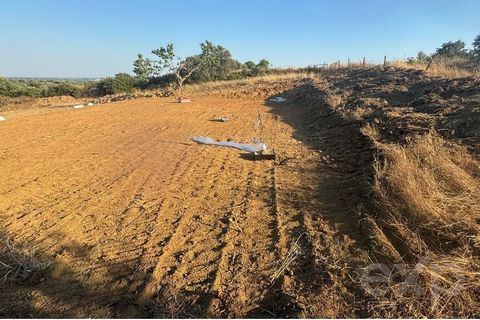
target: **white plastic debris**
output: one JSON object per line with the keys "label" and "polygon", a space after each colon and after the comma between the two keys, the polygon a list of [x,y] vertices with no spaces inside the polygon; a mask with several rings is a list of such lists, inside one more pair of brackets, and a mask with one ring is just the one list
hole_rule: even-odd
{"label": "white plastic debris", "polygon": [[93,106],[95,104],[90,102],[86,105],[89,106]]}
{"label": "white plastic debris", "polygon": [[73,108],[75,109],[79,109],[84,107],[86,105],[82,104],[78,104],[80,105],[74,105]]}
{"label": "white plastic debris", "polygon": [[5,117],[1,116],[0,117],[0,121],[4,121],[7,119]]}
{"label": "white plastic debris", "polygon": [[179,98],[177,99],[178,103],[190,103],[191,101],[191,99],[187,98]]}
{"label": "white plastic debris", "polygon": [[286,101],[287,99],[283,97],[278,96],[280,97],[271,98],[270,101],[276,103],[282,103]]}
{"label": "white plastic debris", "polygon": [[191,139],[196,142],[198,143],[212,145],[222,146],[226,147],[230,147],[242,150],[251,153],[255,153],[263,151],[267,149],[266,144],[264,143],[251,144],[247,144],[239,143],[231,141],[217,141],[209,137],[192,137]]}
{"label": "white plastic debris", "polygon": [[229,120],[228,117],[217,117],[209,119],[209,121],[216,122],[225,122]]}

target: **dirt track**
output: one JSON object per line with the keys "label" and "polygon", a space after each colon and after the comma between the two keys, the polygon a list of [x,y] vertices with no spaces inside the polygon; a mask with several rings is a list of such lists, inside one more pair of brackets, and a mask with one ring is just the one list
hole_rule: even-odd
{"label": "dirt track", "polygon": [[[212,95],[194,98],[191,104],[174,104],[171,98],[142,99],[75,110],[65,109],[46,113],[21,116],[1,124],[2,145],[0,149],[0,204],[2,236],[9,236],[21,247],[36,248],[41,259],[53,261],[52,267],[33,285],[12,285],[2,294],[0,314],[15,315],[95,317],[152,316],[298,316],[307,315],[330,316],[351,315],[353,298],[331,275],[345,272],[335,259],[346,253],[355,239],[346,235],[352,228],[349,209],[356,196],[342,197],[359,176],[354,165],[347,170],[339,170],[340,161],[333,165],[332,155],[343,156],[342,147],[331,145],[332,135],[341,134],[334,144],[348,143],[350,152],[356,152],[365,146],[351,139],[356,133],[334,130],[335,121],[313,137],[300,130],[309,114],[307,107],[290,103],[274,106],[265,103],[266,96],[238,99]],[[276,161],[254,161],[237,150],[196,144],[188,140],[190,136],[201,135],[247,142],[259,137],[259,130],[254,127],[258,112],[263,120],[263,139],[279,153]],[[274,274],[289,253],[298,254],[297,259],[273,281]],[[224,123],[207,121],[214,116],[228,116],[231,120]]]}

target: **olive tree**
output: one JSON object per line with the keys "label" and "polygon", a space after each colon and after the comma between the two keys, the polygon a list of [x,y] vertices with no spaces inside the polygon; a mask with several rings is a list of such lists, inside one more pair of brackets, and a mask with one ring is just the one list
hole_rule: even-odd
{"label": "olive tree", "polygon": [[175,54],[173,44],[167,44],[167,47],[161,47],[152,51],[152,53],[160,59],[154,63],[154,67],[156,72],[160,73],[165,70],[174,74],[176,79],[176,83],[179,89],[182,90],[184,82],[192,75],[192,73],[200,67],[202,62],[202,59],[198,57],[191,57],[186,59],[182,59]]}

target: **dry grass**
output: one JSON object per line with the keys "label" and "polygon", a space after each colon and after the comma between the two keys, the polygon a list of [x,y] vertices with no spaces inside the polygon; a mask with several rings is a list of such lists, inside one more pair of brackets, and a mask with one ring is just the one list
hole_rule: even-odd
{"label": "dry grass", "polygon": [[[480,245],[480,229],[478,225],[480,217],[480,166],[478,161],[471,156],[465,148],[447,142],[435,134],[429,134],[416,139],[406,147],[393,144],[380,145],[386,160],[381,164],[376,165],[376,192],[383,207],[394,217],[407,219],[426,231],[436,234],[440,233],[449,235],[453,242],[462,243],[474,241],[475,245]],[[434,243],[439,239],[423,239],[428,243]]]}
{"label": "dry grass", "polygon": [[331,92],[327,93],[324,99],[326,104],[334,109],[340,106],[344,103],[344,101],[343,97],[339,94],[333,93],[334,92]]}
{"label": "dry grass", "polygon": [[285,270],[289,267],[292,262],[296,260],[299,256],[301,256],[303,251],[300,245],[299,241],[302,237],[307,236],[307,233],[302,233],[296,240],[291,248],[287,254],[282,260],[278,262],[278,265],[275,270],[271,277],[271,281],[272,285],[277,279],[281,277]]}
{"label": "dry grass", "polygon": [[189,84],[184,87],[184,92],[189,93],[194,93],[204,91],[209,91],[217,89],[227,89],[233,87],[256,84],[266,84],[281,81],[296,80],[314,78],[318,76],[312,72],[309,73],[305,72],[287,72],[285,73],[278,73],[255,77],[237,80],[219,81],[215,81],[197,84]]}
{"label": "dry grass", "polygon": [[[410,274],[415,276],[414,282],[405,283],[405,275],[393,271],[385,276],[386,280],[383,284],[384,294],[375,296],[370,306],[373,316],[390,317],[478,317],[480,313],[480,261],[478,257],[480,250],[480,162],[468,153],[464,147],[446,141],[434,133],[415,138],[407,145],[377,143],[383,158],[375,164],[375,176],[374,195],[377,213],[372,219],[379,228],[380,238],[386,238],[399,253],[400,260],[410,264]],[[376,141],[378,134],[373,126],[362,130]],[[383,251],[389,251],[386,245]]]}
{"label": "dry grass", "polygon": [[0,253],[0,283],[12,282],[19,283],[24,283],[36,275],[50,266],[51,262],[42,262],[37,259],[33,251],[23,251],[14,246],[14,244],[8,239],[0,243],[1,250]]}
{"label": "dry grass", "polygon": [[451,60],[444,60],[438,59],[433,61],[427,71],[426,68],[428,63],[422,63],[418,62],[414,63],[409,63],[404,60],[397,60],[388,64],[395,67],[411,69],[424,70],[427,74],[449,78],[474,77],[479,77],[480,75],[479,71],[477,70],[475,66],[469,65],[463,61]]}
{"label": "dry grass", "polygon": [[479,268],[474,264],[471,257],[453,257],[444,256],[433,259],[424,259],[413,265],[407,265],[394,269],[388,274],[384,274],[385,280],[376,286],[372,286],[370,290],[376,290],[375,300],[370,301],[369,308],[372,317],[397,318],[407,317],[412,318],[466,318],[477,317],[480,313],[479,300],[478,300],[480,273],[474,270]]}

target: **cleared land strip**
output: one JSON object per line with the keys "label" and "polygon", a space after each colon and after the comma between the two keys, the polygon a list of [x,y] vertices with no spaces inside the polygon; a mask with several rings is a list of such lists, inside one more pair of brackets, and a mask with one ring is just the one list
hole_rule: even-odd
{"label": "cleared land strip", "polygon": [[[337,302],[343,307],[352,301],[346,294],[340,294],[342,279],[331,279],[332,257],[346,255],[355,240],[344,235],[354,222],[350,217],[350,203],[344,203],[341,190],[355,179],[324,163],[326,154],[349,149],[357,137],[350,131],[335,132],[334,126],[343,125],[325,117],[321,136],[338,142],[337,149],[320,139],[313,146],[309,142],[316,132],[303,129],[309,117],[310,106],[294,103],[277,106],[265,104],[265,97],[236,99],[211,95],[197,98],[189,105],[176,104],[167,99],[143,99],[73,111],[62,111],[16,118],[0,128],[1,134],[10,138],[0,148],[0,204],[2,236],[9,237],[22,247],[36,247],[40,258],[52,261],[51,269],[32,287],[12,283],[0,299],[6,315],[98,317],[134,316],[210,316],[214,317],[338,315]],[[253,161],[236,150],[195,144],[187,138],[196,135],[248,142],[260,135],[279,153],[276,161]],[[228,116],[230,121],[223,123],[207,121],[214,116]],[[259,112],[264,126],[262,133],[254,126]],[[340,233],[345,237],[345,243],[338,243]],[[359,142],[357,152],[366,151]],[[34,125],[36,130],[23,130]]]}

